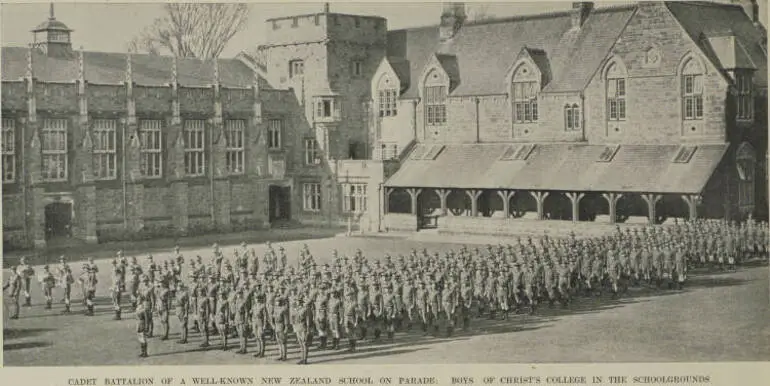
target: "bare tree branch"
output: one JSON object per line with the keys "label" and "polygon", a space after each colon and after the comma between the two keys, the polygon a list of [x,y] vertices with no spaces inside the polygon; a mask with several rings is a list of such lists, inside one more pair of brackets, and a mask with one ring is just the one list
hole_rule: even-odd
{"label": "bare tree branch", "polygon": [[181,57],[193,57],[203,59],[211,59],[219,57],[235,34],[244,28],[248,19],[249,9],[247,4],[204,3],[200,4],[190,3],[168,3],[163,6],[164,15],[155,19],[153,23],[138,35],[128,42],[128,48],[136,52],[146,52],[152,54],[166,53]]}

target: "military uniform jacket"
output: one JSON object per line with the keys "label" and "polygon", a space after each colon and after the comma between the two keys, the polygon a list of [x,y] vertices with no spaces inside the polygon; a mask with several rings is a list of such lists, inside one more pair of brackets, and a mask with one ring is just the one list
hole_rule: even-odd
{"label": "military uniform jacket", "polygon": [[20,294],[22,286],[22,280],[23,280],[21,275],[14,274],[9,278],[7,283],[3,287],[4,290],[10,288],[10,297],[18,297]]}
{"label": "military uniform jacket", "polygon": [[176,293],[175,301],[176,309],[176,313],[179,318],[187,318],[189,313],[190,305],[190,294],[188,290],[181,287]]}
{"label": "military uniform jacket", "polygon": [[56,285],[56,279],[53,274],[49,271],[50,272],[45,272],[40,276],[39,280],[41,283],[43,288],[45,289],[49,289],[49,290],[55,287]]}
{"label": "military uniform jacket", "polygon": [[238,325],[245,325],[248,320],[247,310],[248,312],[248,300],[246,296],[242,295],[236,297],[234,313],[234,322]]}
{"label": "military uniform jacket", "polygon": [[62,264],[59,269],[59,283],[62,288],[66,288],[70,286],[74,283],[74,278],[71,271],[70,267],[66,264]]}

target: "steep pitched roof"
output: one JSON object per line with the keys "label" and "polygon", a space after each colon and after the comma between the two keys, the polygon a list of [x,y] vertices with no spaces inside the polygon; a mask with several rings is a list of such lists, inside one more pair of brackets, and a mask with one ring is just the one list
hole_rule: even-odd
{"label": "steep pitched roof", "polygon": [[751,61],[757,69],[753,77],[755,85],[762,87],[767,87],[767,56],[762,49],[762,31],[756,27],[740,6],[726,4],[706,3],[666,2],[667,7],[691,37],[700,47],[709,59],[718,66],[724,65],[717,56],[716,52],[701,37],[719,35],[728,30],[735,36],[735,40],[742,45]]}
{"label": "steep pitched roof", "polygon": [[389,31],[387,55],[408,59],[411,81],[403,97],[414,97],[418,95],[417,88],[419,76],[434,53],[452,55],[456,57],[460,80],[458,87],[453,90],[452,95],[502,94],[506,92],[505,75],[521,51],[525,46],[543,53],[550,64],[552,79],[546,90],[551,91],[578,90],[583,88],[601,62],[637,6],[620,6],[594,10],[581,29],[572,29],[571,12],[564,12],[518,17],[465,24],[449,42],[441,43],[439,39],[439,26],[435,26]]}
{"label": "steep pitched roof", "polygon": [[[115,53],[84,51],[85,81],[96,84],[118,84],[124,82],[127,59],[126,53]],[[132,62],[132,78],[138,85],[155,86],[162,86],[171,82],[173,57],[141,54],[133,54],[131,58]],[[35,49],[33,53],[33,71],[36,79],[51,82],[72,82],[78,79],[78,55],[76,51],[71,58],[62,58],[50,57]],[[214,62],[188,58],[177,58],[177,78],[180,85],[194,87],[205,87],[213,84],[214,74]],[[238,59],[218,59],[220,84],[225,87],[252,87],[255,75],[252,70]],[[2,47],[0,70],[3,80],[17,81],[26,75],[28,47]],[[260,85],[267,85],[263,81]]]}

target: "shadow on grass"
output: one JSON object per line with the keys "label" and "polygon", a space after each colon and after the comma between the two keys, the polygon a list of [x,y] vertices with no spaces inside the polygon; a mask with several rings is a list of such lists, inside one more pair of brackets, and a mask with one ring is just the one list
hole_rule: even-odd
{"label": "shadow on grass", "polygon": [[4,341],[9,341],[15,339],[20,339],[39,335],[55,330],[51,328],[3,328],[3,337]]}
{"label": "shadow on grass", "polygon": [[10,351],[26,349],[37,348],[48,347],[53,344],[50,342],[21,342],[17,343],[4,343],[3,348],[4,351]]}

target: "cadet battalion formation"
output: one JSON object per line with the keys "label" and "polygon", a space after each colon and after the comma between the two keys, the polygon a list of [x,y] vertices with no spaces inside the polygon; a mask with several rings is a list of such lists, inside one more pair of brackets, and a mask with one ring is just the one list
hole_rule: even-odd
{"label": "cadet battalion formation", "polygon": [[[256,357],[264,357],[268,342],[277,346],[277,361],[287,361],[287,344],[292,335],[300,350],[300,364],[307,364],[310,347],[317,338],[319,350],[355,350],[359,341],[393,339],[396,333],[417,329],[426,334],[452,334],[456,328],[467,330],[475,318],[506,319],[510,313],[535,312],[541,304],[568,306],[574,296],[598,296],[607,291],[616,299],[632,285],[674,290],[685,287],[689,268],[698,267],[714,270],[730,270],[747,258],[768,258],[768,224],[749,221],[740,224],[722,221],[700,220],[664,227],[652,227],[622,231],[619,227],[614,234],[595,239],[555,238],[521,239],[513,245],[487,246],[485,250],[462,248],[444,254],[412,251],[410,255],[369,260],[359,249],[352,258],[332,252],[331,264],[319,265],[305,244],[296,265],[290,265],[283,247],[276,252],[270,242],[262,259],[243,242],[228,260],[215,243],[209,262],[198,256],[186,260],[176,246],[172,260],[156,261],[150,254],[142,265],[135,257],[128,258],[120,251],[112,262],[110,289],[115,320],[120,320],[124,309],[129,308],[135,315],[141,357],[148,357],[148,339],[157,335],[167,341],[172,325],[180,331],[179,343],[186,344],[191,331],[201,337],[203,348],[214,344],[227,351],[229,338],[238,340],[238,354],[246,354],[248,345],[253,341]],[[85,315],[93,316],[99,271],[92,258],[82,265],[82,272],[77,280],[64,256],[55,270],[46,265],[39,276],[47,309],[52,309],[55,289],[60,288],[65,314],[71,313],[71,292],[74,285],[81,288]],[[11,293],[11,319],[18,318],[21,301],[31,306],[30,286],[36,272],[23,258],[3,288]]]}

